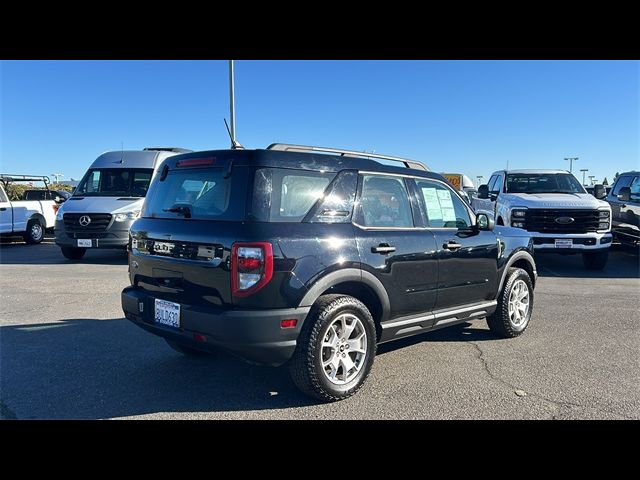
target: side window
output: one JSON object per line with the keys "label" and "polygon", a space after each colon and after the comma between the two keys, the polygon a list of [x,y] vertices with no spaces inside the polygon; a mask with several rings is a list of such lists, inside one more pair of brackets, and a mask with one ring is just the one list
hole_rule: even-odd
{"label": "side window", "polygon": [[412,214],[407,190],[403,178],[390,176],[364,175],[362,179],[362,188],[360,202],[360,223],[368,227],[388,227],[413,228]]}
{"label": "side window", "polygon": [[299,219],[304,216],[318,199],[322,197],[324,190],[329,183],[330,178],[322,177],[315,177],[303,174],[291,174],[283,176],[282,184],[279,215],[282,217],[295,217]]}
{"label": "side window", "polygon": [[141,172],[137,171],[139,172],[134,172],[132,190],[133,195],[138,195],[142,197],[146,196],[147,191],[150,184],[151,178],[151,172]]}
{"label": "side window", "polygon": [[640,203],[640,176],[636,176],[633,180],[630,186],[630,191],[631,197],[630,195],[630,200],[635,203]]}
{"label": "side window", "polygon": [[633,179],[633,177],[629,175],[627,175],[619,178],[614,187],[613,190],[612,195],[617,196],[621,188],[630,186]]}
{"label": "side window", "polygon": [[0,188],[0,202],[8,202],[8,200],[5,193],[3,189]]}
{"label": "side window", "polygon": [[489,180],[488,184],[487,184],[489,192],[492,192],[493,190],[493,186],[494,186],[497,179],[497,175],[492,175]]}
{"label": "side window", "polygon": [[468,211],[463,201],[448,187],[440,183],[416,179],[418,190],[422,195],[427,216],[428,226],[434,228],[467,228],[471,226],[471,219]]}
{"label": "side window", "polygon": [[491,193],[499,194],[502,190],[503,184],[503,180],[504,176],[500,175],[496,177],[496,180],[492,188],[488,188]]}

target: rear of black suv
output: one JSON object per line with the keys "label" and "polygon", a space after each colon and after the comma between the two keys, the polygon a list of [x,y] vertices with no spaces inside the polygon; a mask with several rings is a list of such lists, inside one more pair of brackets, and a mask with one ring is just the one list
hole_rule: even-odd
{"label": "rear of black suv", "polygon": [[[319,271],[322,264],[340,263],[343,267],[358,266],[358,256],[349,221],[350,215],[334,214],[336,194],[322,203],[318,217],[325,216],[328,223],[311,221],[305,225],[304,234],[297,228],[332,181],[342,199],[345,179],[351,178],[352,188],[345,202],[352,203],[355,192],[355,174],[345,171],[335,183],[338,173],[329,170],[315,171],[308,158],[300,159],[296,154],[286,154],[292,160],[286,168],[280,167],[282,154],[264,151],[214,151],[177,156],[167,160],[151,185],[140,218],[131,229],[129,272],[131,285],[122,292],[123,308],[128,318],[140,326],[169,340],[175,348],[203,350],[222,346],[250,361],[273,365],[282,364],[292,356],[299,333],[310,306],[299,306],[307,288],[294,272],[294,267],[305,275]],[[329,228],[343,241],[340,250],[323,248],[322,241]],[[352,206],[336,205],[346,211]]]}
{"label": "rear of black suv", "polygon": [[128,320],[165,339],[173,349],[195,356],[223,348],[251,362],[277,366],[288,362],[294,382],[306,393],[325,400],[338,400],[354,394],[363,384],[371,368],[377,344],[486,316],[492,331],[511,338],[525,331],[531,316],[536,276],[532,240],[526,232],[508,227],[495,228],[488,216],[476,215],[442,177],[405,162],[405,168],[388,166],[366,158],[268,150],[226,150],[190,153],[166,159],[151,184],[139,219],[130,227],[129,270],[131,285],[122,291],[122,306]]}

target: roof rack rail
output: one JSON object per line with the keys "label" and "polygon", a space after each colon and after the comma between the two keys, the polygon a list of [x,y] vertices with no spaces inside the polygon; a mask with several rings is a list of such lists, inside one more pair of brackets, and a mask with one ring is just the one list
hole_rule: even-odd
{"label": "roof rack rail", "polygon": [[45,185],[50,184],[51,182],[48,176],[28,175],[12,174],[8,174],[0,173],[0,181],[6,184],[12,182],[23,182],[25,181],[30,182],[41,181],[45,183]]}
{"label": "roof rack rail", "polygon": [[408,168],[412,168],[421,170],[430,171],[430,169],[424,164],[418,161],[397,157],[372,153],[361,152],[350,150],[339,149],[324,147],[299,145],[278,143],[275,143],[268,146],[267,150],[298,152],[314,152],[332,154],[336,154],[343,156],[380,159],[394,161],[402,163]]}
{"label": "roof rack rail", "polygon": [[178,153],[188,153],[193,152],[193,150],[175,147],[147,147],[142,150],[145,151],[166,151]]}

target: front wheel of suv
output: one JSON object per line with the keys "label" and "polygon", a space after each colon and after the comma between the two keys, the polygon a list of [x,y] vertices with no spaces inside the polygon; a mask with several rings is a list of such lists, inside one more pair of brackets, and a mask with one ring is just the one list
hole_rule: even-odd
{"label": "front wheel of suv", "polygon": [[490,329],[493,333],[501,337],[510,338],[518,336],[522,334],[528,326],[532,313],[534,296],[533,295],[533,286],[530,278],[528,274],[525,270],[518,268],[509,268],[503,289],[499,294],[497,307],[495,312],[491,316],[487,317],[487,322]]}
{"label": "front wheel of suv", "polygon": [[303,393],[325,401],[335,401],[344,399],[356,393],[364,383],[373,365],[377,345],[375,324],[370,312],[364,304],[355,298],[349,296],[332,294],[320,297],[311,310],[304,324],[298,340],[296,350],[290,362],[289,367],[293,381]]}
{"label": "front wheel of suv", "polygon": [[608,261],[609,250],[608,248],[605,250],[590,252],[585,252],[582,254],[583,258],[583,262],[586,269],[591,270],[602,270],[606,265]]}

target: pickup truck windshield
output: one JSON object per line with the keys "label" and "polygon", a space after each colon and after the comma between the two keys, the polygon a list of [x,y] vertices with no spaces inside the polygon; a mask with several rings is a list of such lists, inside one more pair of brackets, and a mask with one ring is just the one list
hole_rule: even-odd
{"label": "pickup truck windshield", "polygon": [[149,187],[153,169],[131,169],[120,168],[116,169],[90,169],[80,182],[73,196],[93,196],[144,197]]}
{"label": "pickup truck windshield", "polygon": [[524,193],[528,194],[547,193],[586,193],[584,189],[573,175],[566,173],[559,173],[555,174],[549,173],[544,173],[540,174],[509,174],[506,176],[505,193]]}

